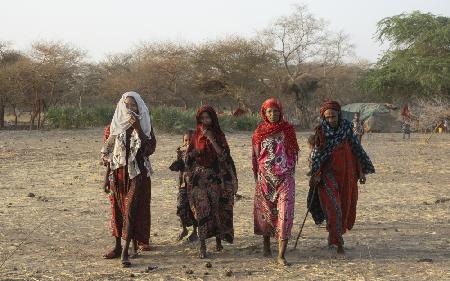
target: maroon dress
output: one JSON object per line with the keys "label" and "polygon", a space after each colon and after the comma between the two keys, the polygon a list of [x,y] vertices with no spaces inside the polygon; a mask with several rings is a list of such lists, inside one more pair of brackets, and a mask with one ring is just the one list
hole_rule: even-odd
{"label": "maroon dress", "polygon": [[[141,244],[149,245],[149,241],[151,220],[150,210],[151,192],[151,181],[147,174],[143,172],[132,179],[129,179],[127,165],[110,172],[109,177],[109,188],[111,192],[109,197],[111,202],[112,216],[111,222],[112,234],[115,237],[121,237],[125,240],[132,239],[136,240]],[[141,142],[141,146],[138,151],[136,157],[140,171],[145,171],[144,161],[144,157],[149,157],[154,151],[156,147],[156,140],[152,131],[151,138],[144,136],[140,136]],[[133,129],[129,128],[126,134],[126,160],[130,151],[130,140]],[[104,137],[104,141],[109,137],[110,131],[110,125],[105,130]]]}

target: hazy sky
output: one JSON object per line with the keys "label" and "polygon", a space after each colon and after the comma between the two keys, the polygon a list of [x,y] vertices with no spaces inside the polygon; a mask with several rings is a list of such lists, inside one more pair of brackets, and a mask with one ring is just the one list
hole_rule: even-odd
{"label": "hazy sky", "polygon": [[328,21],[332,29],[346,32],[355,46],[356,56],[375,62],[382,49],[373,38],[376,27],[376,22],[385,17],[416,10],[450,17],[450,0],[307,0],[303,1],[285,0],[131,0],[124,1],[107,0],[1,0],[2,15],[0,19],[0,39],[12,42],[14,47],[21,49],[28,49],[32,41],[39,40],[58,40],[70,42],[88,51],[90,59],[98,60],[111,53],[127,51],[141,41],[167,40],[188,41],[200,41],[217,38],[232,34],[251,36],[278,17],[289,13],[292,9],[293,4],[306,4],[313,14]]}

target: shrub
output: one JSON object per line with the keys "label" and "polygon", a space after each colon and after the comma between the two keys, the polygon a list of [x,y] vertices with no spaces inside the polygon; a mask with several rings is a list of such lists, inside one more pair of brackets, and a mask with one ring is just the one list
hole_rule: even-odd
{"label": "shrub", "polygon": [[[103,106],[91,108],[80,108],[68,106],[51,107],[46,114],[46,123],[49,128],[67,129],[80,128],[101,127],[105,126],[111,121],[115,108],[110,106]],[[160,106],[151,108],[152,123],[157,131],[172,133],[180,133],[186,130],[195,128],[195,111],[191,109],[187,110],[175,107],[166,107]],[[219,121],[223,130],[228,132],[237,131],[250,131],[254,130],[260,121],[260,117],[253,115],[247,115],[236,117],[225,115],[219,117]]]}

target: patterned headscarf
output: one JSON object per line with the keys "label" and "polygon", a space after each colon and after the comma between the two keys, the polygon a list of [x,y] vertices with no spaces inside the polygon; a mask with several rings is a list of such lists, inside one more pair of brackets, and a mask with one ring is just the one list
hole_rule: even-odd
{"label": "patterned headscarf", "polygon": [[361,145],[360,141],[354,133],[350,122],[344,119],[340,120],[339,128],[335,129],[331,128],[327,122],[323,119],[321,119],[321,123],[316,130],[316,136],[321,135],[315,140],[323,141],[323,143],[316,143],[311,155],[312,167],[311,171],[313,176],[321,169],[323,164],[330,158],[334,148],[345,140],[349,140],[353,152],[360,162],[362,167],[362,172],[365,174],[375,173],[375,169],[370,159]]}
{"label": "patterned headscarf", "polygon": [[326,110],[327,110],[331,109],[336,111],[339,112],[341,111],[341,107],[339,103],[336,101],[326,100],[322,105],[320,109],[320,116],[323,117]]}

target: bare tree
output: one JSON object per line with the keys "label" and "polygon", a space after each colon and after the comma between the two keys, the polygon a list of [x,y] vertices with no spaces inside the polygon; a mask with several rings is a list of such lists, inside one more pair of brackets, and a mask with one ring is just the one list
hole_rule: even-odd
{"label": "bare tree", "polygon": [[203,94],[208,94],[208,85],[216,85],[211,93],[226,95],[232,97],[242,107],[249,110],[254,107],[264,98],[267,91],[271,91],[270,87],[267,82],[268,75],[276,63],[276,59],[268,47],[258,40],[244,38],[237,36],[232,36],[224,39],[205,43],[198,46],[195,51],[194,58],[196,77],[196,83],[199,88],[203,90]]}
{"label": "bare tree", "polygon": [[32,129],[36,118],[38,119],[37,127],[42,129],[43,121],[41,116],[46,109],[47,105],[52,106],[61,103],[65,95],[70,95],[76,83],[76,78],[79,73],[81,63],[85,56],[85,52],[68,44],[60,42],[37,42],[32,45],[30,56],[33,62],[33,91],[34,97],[33,112],[30,119],[30,129]]}
{"label": "bare tree", "polygon": [[[351,54],[353,47],[348,41],[347,36],[341,32],[336,33],[329,30],[327,24],[323,19],[317,18],[309,12],[306,6],[297,5],[290,15],[280,17],[272,24],[260,33],[261,40],[270,46],[275,54],[277,54],[279,61],[283,66],[287,79],[285,88],[290,93],[294,93],[298,116],[302,124],[306,127],[311,123],[310,116],[314,116],[314,95],[311,94],[320,86],[328,88],[328,95],[332,95],[334,89],[327,81],[331,72],[343,63],[343,58]],[[319,68],[322,73],[314,75],[317,82],[305,84],[299,84],[298,81],[303,81],[302,77],[306,74],[310,76],[313,72],[317,72]]]}

